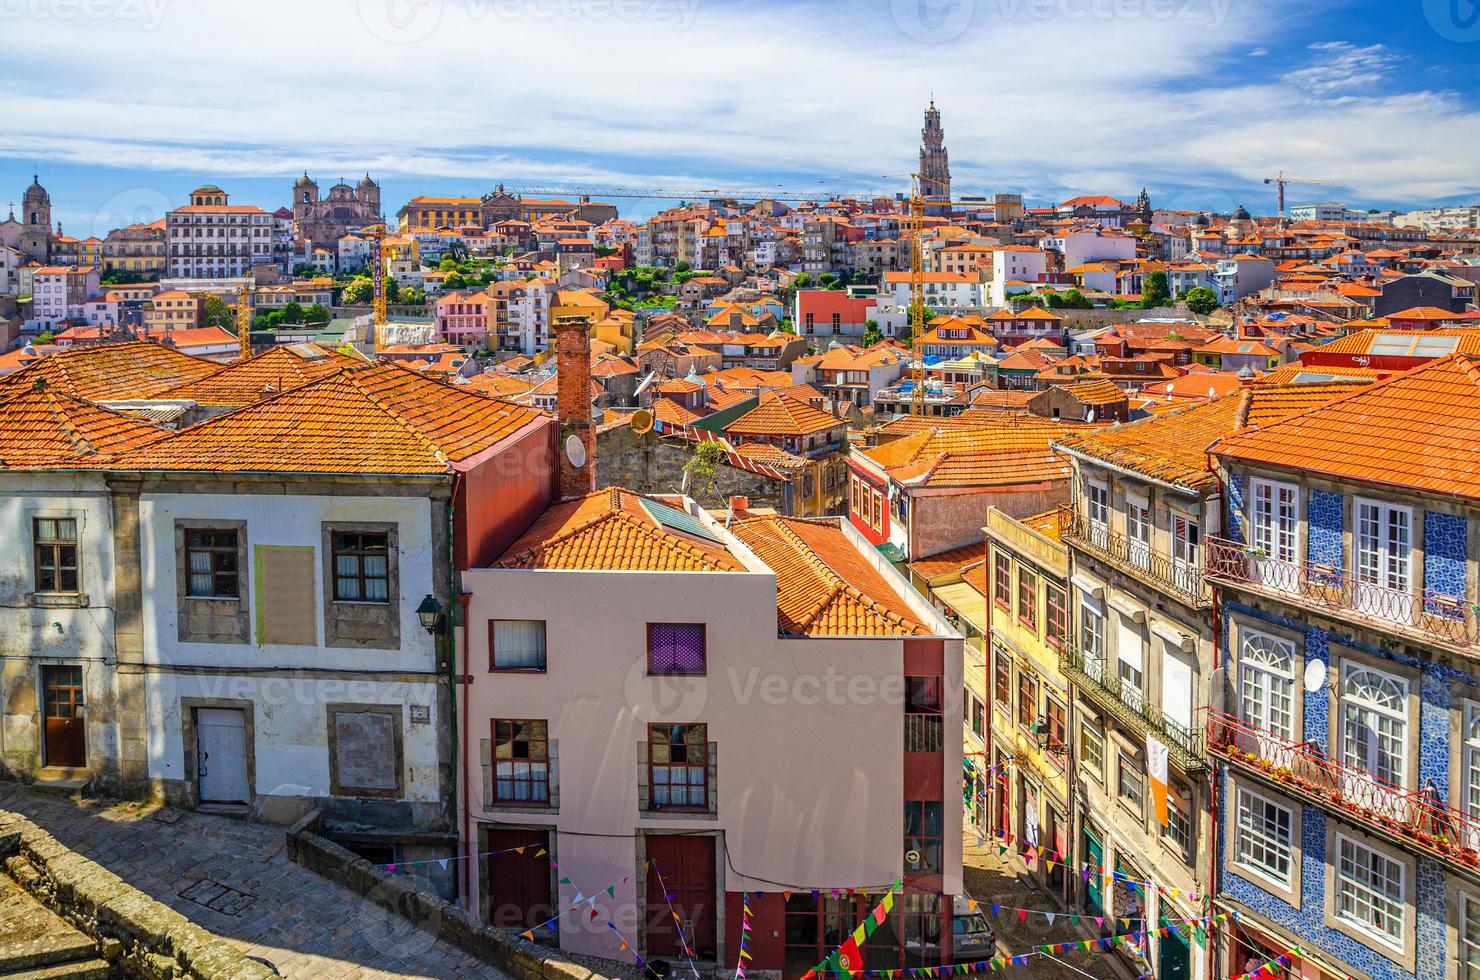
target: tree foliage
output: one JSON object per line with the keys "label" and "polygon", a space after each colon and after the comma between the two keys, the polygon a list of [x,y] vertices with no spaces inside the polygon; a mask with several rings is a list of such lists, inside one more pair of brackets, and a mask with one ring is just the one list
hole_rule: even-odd
{"label": "tree foliage", "polygon": [[1184,302],[1193,313],[1200,315],[1208,315],[1219,306],[1217,293],[1209,287],[1199,286],[1188,290],[1183,297]]}
{"label": "tree foliage", "polygon": [[202,321],[205,326],[216,326],[230,330],[235,330],[235,313],[227,303],[218,296],[209,295],[204,298],[202,306]]}

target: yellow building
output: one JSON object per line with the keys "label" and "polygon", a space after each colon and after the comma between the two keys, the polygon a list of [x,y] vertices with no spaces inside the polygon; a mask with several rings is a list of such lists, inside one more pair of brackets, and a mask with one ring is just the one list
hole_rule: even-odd
{"label": "yellow building", "polygon": [[[1018,520],[992,507],[985,528],[987,554],[990,712],[990,834],[1012,834],[1018,861],[1029,848],[1068,855],[1071,851],[1070,808],[1066,772],[1069,762],[1069,682],[1060,669],[1060,655],[1070,631],[1068,551],[1061,538],[1070,513],[1066,507]],[[1068,866],[1050,858],[1035,861],[1026,868],[1038,884],[1066,901],[1072,891]]]}
{"label": "yellow building", "polygon": [[610,344],[613,352],[624,356],[633,354],[636,329],[636,314],[630,311],[615,308],[605,317],[597,321],[593,327],[593,338],[598,341]]}

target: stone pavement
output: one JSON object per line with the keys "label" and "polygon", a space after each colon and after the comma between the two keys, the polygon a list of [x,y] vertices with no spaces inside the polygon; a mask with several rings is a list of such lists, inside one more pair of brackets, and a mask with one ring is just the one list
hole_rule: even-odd
{"label": "stone pavement", "polygon": [[[995,846],[978,847],[972,833],[964,840],[964,881],[968,894],[985,908],[993,904],[1024,908],[1060,911],[1051,898],[1019,876],[1023,861],[1010,852],[1003,858]],[[986,974],[991,977],[1054,980],[1125,980],[1135,974],[1121,965],[1126,962],[1117,953],[1075,953],[1060,956],[1060,963],[1044,955],[1033,955],[1026,965]],[[995,921],[987,914],[996,932],[999,955],[1016,955],[1028,952],[1039,945],[1100,937],[1092,928],[1071,926],[1067,916],[1049,927],[1041,916],[1030,915],[1023,924],[1012,914],[1004,912]]]}
{"label": "stone pavement", "polygon": [[289,861],[282,829],[203,813],[183,812],[173,824],[154,819],[155,805],[70,800],[31,792],[11,783],[0,783],[0,808],[22,813],[63,843],[212,932],[232,942],[247,955],[272,964],[285,977],[337,980],[387,980],[391,978],[502,978],[501,971],[417,929],[372,902]]}

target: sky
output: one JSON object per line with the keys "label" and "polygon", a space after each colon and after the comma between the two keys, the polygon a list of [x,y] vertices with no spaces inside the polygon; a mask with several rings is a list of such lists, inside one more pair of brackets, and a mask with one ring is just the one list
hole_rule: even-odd
{"label": "sky", "polygon": [[[1157,207],[1274,212],[1274,191],[1262,179],[1279,171],[1334,184],[1290,186],[1290,202],[1335,200],[1362,209],[1480,203],[1480,0],[529,0],[0,0],[0,31],[7,53],[0,99],[0,207],[19,197],[37,171],[67,234],[100,236],[125,223],[157,219],[203,181],[225,187],[233,201],[272,209],[289,203],[292,179],[308,171],[323,187],[369,173],[381,183],[388,214],[415,194],[477,195],[495,185],[740,190],[822,195],[902,192],[916,163],[922,110],[933,96],[942,114],[956,195],[1018,192],[1032,205],[1098,192],[1131,200],[1144,185]],[[644,218],[670,201],[618,200],[623,215]]]}

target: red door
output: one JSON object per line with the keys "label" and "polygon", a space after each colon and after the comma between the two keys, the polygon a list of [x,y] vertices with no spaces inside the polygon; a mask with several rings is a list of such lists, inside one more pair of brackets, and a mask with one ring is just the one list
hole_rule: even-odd
{"label": "red door", "polygon": [[43,697],[45,710],[44,729],[44,764],[49,767],[80,768],[86,766],[85,735],[83,703],[82,670],[80,666],[44,666],[42,670]]}
{"label": "red door", "polygon": [[[549,837],[547,831],[520,829],[489,829],[487,839],[487,850],[508,852],[489,855],[486,859],[487,920],[492,926],[529,928],[547,921],[554,915],[550,892]],[[547,853],[541,856],[534,856],[543,848]],[[523,855],[511,849],[523,847]]]}
{"label": "red door", "polygon": [[650,835],[645,838],[650,863],[646,883],[647,948],[650,956],[684,957],[684,951],[678,930],[679,926],[697,958],[713,959],[716,953],[716,906],[715,841],[709,836],[672,836]]}

